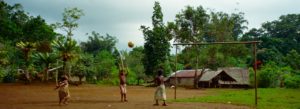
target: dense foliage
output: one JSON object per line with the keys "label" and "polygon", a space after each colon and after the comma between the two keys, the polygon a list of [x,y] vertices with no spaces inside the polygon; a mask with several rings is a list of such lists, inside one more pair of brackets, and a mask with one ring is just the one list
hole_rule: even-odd
{"label": "dense foliage", "polygon": [[280,16],[278,20],[273,21],[264,23],[261,28],[257,29],[253,28],[243,35],[242,40],[248,41],[253,40],[259,40],[264,41],[258,47],[258,59],[262,64],[258,73],[259,85],[261,87],[279,87],[300,88],[299,78],[300,74],[299,66],[300,62],[299,58],[300,58],[299,52],[300,30],[300,14],[289,14]]}
{"label": "dense foliage", "polygon": [[145,41],[144,48],[144,53],[145,53],[143,61],[146,75],[155,75],[155,71],[160,67],[164,67],[164,69],[168,69],[163,65],[166,63],[169,56],[170,50],[170,42],[171,38],[167,36],[169,36],[164,23],[163,22],[163,14],[160,6],[158,2],[155,2],[153,9],[154,9],[152,19],[152,24],[153,28],[151,29],[149,28],[151,27],[141,26],[142,33],[143,31]]}
{"label": "dense foliage", "polygon": [[[84,14],[83,10],[76,8],[66,8],[62,14],[62,21],[55,24],[47,24],[45,20],[40,16],[30,16],[30,14],[24,11],[21,4],[10,5],[0,0],[0,81],[5,82],[14,82],[17,80],[24,80],[28,83],[35,80],[48,81],[55,81],[56,74],[60,75],[65,74],[79,78],[80,82],[85,78],[87,82],[94,83],[99,83],[118,84],[118,73],[123,59],[128,75],[128,84],[139,84],[144,82],[147,77],[153,77],[158,68],[164,68],[166,76],[179,69],[202,69],[206,68],[215,69],[222,67],[248,67],[252,72],[253,62],[252,45],[205,45],[201,46],[191,45],[180,46],[178,50],[177,65],[175,70],[176,56],[170,55],[171,41],[175,43],[192,43],[225,41],[248,41],[259,40],[263,42],[258,45],[257,51],[258,67],[258,87],[277,87],[300,88],[300,14],[289,14],[280,16],[278,20],[264,22],[260,28],[254,28],[247,30],[247,21],[244,17],[244,13],[231,13],[217,12],[205,9],[201,6],[195,7],[187,6],[176,15],[173,22],[163,22],[163,17],[162,8],[158,2],[154,3],[151,27],[141,26],[145,41],[145,45],[133,47],[130,52],[126,51],[119,51],[115,48],[118,41],[116,37],[108,34],[102,35],[94,31],[87,35],[88,40],[79,43],[72,38],[74,32],[80,25],[77,23]],[[253,71],[250,75],[250,81],[253,85]],[[57,33],[53,31],[59,28],[63,33]]]}

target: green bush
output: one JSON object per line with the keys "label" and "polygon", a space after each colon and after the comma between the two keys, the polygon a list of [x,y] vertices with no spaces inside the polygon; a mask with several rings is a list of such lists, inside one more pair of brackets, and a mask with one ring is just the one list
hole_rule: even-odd
{"label": "green bush", "polygon": [[6,73],[6,74],[3,79],[3,81],[2,79],[3,83],[11,83],[15,82],[15,74],[13,72],[10,72]]}
{"label": "green bush", "polygon": [[2,82],[4,77],[5,77],[5,72],[3,68],[1,66],[0,68],[0,82]]}
{"label": "green bush", "polygon": [[269,87],[274,87],[278,86],[279,76],[280,70],[279,72],[279,67],[274,64],[276,63],[272,62],[270,62],[268,63],[262,67],[262,68],[258,73],[258,87],[266,88]]}
{"label": "green bush", "polygon": [[250,86],[254,87],[255,86],[254,83],[255,85],[254,81],[255,83],[254,78],[254,72],[253,68],[249,68],[248,71],[249,69],[249,80]]}
{"label": "green bush", "polygon": [[276,84],[278,80],[277,80],[275,72],[270,68],[266,68],[266,69],[260,71],[258,77],[258,87],[265,88],[270,87],[274,87],[277,86],[272,84]]}
{"label": "green bush", "polygon": [[[258,72],[257,70],[257,75],[258,87],[264,88],[271,87],[281,87],[283,86],[287,88],[300,88],[300,75],[295,75],[291,73],[292,71],[293,70],[289,67],[280,67],[272,65],[273,66],[267,65],[265,66],[263,66]],[[254,72],[252,68],[250,68],[249,71],[249,81],[251,86],[254,86]]]}
{"label": "green bush", "polygon": [[285,80],[284,82],[286,87],[289,88],[300,88],[300,75],[297,75],[293,76],[288,76]]}
{"label": "green bush", "polygon": [[[286,81],[294,81],[294,79],[290,80],[287,80],[292,74],[293,69],[290,68],[292,67],[286,66],[284,67],[280,66],[274,62],[269,62],[267,63],[261,67],[262,68],[257,71],[257,73],[258,87],[264,88],[273,87],[271,88],[278,87],[283,87],[285,82]],[[253,71],[250,71],[250,84],[251,82],[253,85],[254,80],[253,82],[254,78]],[[288,82],[286,83],[290,83],[292,82]]]}
{"label": "green bush", "polygon": [[119,82],[118,78],[106,78],[108,79],[104,79],[96,82],[96,84],[100,84],[109,85],[118,85],[119,83]]}

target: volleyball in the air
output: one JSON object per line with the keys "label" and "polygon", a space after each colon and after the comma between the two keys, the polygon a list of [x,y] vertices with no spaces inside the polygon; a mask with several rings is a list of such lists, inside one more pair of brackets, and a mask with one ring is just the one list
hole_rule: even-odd
{"label": "volleyball in the air", "polygon": [[128,43],[128,47],[132,48],[133,46],[134,48],[134,45],[130,40]]}

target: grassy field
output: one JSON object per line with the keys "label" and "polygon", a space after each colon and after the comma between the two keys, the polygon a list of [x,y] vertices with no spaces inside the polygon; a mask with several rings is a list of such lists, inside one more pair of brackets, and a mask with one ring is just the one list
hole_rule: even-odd
{"label": "grassy field", "polygon": [[[261,88],[259,89],[258,90],[258,104],[257,108],[260,109],[300,109],[300,89],[292,89],[272,88]],[[254,89],[245,90],[243,89],[203,89],[207,92],[207,96],[195,97],[191,98],[179,99],[175,101],[178,102],[195,102],[216,103],[223,103],[228,104],[243,105],[247,105],[252,107],[256,107],[254,105]]]}

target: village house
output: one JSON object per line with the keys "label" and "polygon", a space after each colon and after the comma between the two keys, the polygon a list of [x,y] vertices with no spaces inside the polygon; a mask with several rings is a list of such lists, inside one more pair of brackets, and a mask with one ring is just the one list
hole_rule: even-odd
{"label": "village house", "polygon": [[[233,67],[229,68],[219,68],[217,71],[206,69],[202,75],[200,75],[202,70],[203,69],[198,69],[197,72],[197,76],[199,77],[198,84],[199,87],[208,88],[212,88],[231,87],[248,87],[249,85],[249,76],[248,69]],[[176,72],[177,80],[177,85],[179,86],[188,87],[192,87],[194,83],[195,71],[196,70],[180,70]],[[174,85],[175,83],[175,72],[168,77],[166,81],[168,84],[169,85]]]}
{"label": "village house", "polygon": [[[193,86],[194,83],[195,69],[191,70],[180,70],[176,72],[177,80],[177,86],[179,86],[188,87]],[[175,73],[172,73],[166,80],[167,85],[174,85],[175,83]],[[203,69],[198,69],[197,72],[197,76],[199,76],[202,70]]]}

